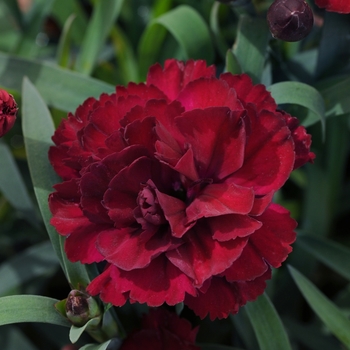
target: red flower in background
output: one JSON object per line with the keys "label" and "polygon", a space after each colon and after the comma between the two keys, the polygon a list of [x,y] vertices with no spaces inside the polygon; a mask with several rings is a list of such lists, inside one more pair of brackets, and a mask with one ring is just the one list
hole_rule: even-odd
{"label": "red flower in background", "polygon": [[16,118],[16,115],[18,110],[17,105],[12,95],[7,92],[8,91],[2,90],[0,88],[0,137],[4,136],[13,126],[15,122]]}
{"label": "red flower in background", "polygon": [[190,322],[185,319],[182,319],[175,314],[163,309],[151,309],[148,315],[143,316],[142,325],[140,330],[135,331],[124,340],[120,350],[138,350],[141,348],[144,350],[200,350],[200,348],[194,344],[198,328],[192,329]]}
{"label": "red flower in background", "polygon": [[328,11],[332,12],[345,13],[350,13],[350,1],[348,0],[315,0],[317,6],[324,8]]}
{"label": "red flower in background", "polygon": [[53,217],[51,222],[62,236],[66,236],[65,249],[69,260],[85,263],[107,261],[105,269],[88,287],[88,292],[93,295],[99,294],[102,300],[120,307],[128,300],[155,307],[166,303],[172,306],[183,301],[201,317],[222,318],[238,311],[239,307],[264,292],[266,278],[270,278],[271,266],[279,267],[292,249],[290,245],[295,239],[295,222],[284,208],[271,202],[273,194],[286,182],[292,170],[313,159],[315,154],[309,152],[310,137],[296,119],[278,109],[273,99],[263,85],[253,85],[249,76],[226,73],[216,79],[214,66],[206,67],[205,61],[189,61],[185,64],[175,60],[168,60],[163,70],[158,64],[151,67],[145,84],[130,83],[127,87],[118,87],[113,95],[102,94],[99,100],[91,98],[60,124],[52,139],[56,145],[50,149],[49,156],[51,163],[64,182],[55,186],[56,191],[50,195],[49,202]]}

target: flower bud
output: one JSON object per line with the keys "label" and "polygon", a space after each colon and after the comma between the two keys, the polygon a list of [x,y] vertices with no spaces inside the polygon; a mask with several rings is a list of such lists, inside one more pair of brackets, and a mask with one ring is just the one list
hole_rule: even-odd
{"label": "flower bud", "polygon": [[4,90],[0,90],[0,137],[4,136],[13,126],[15,122],[16,118],[16,114],[18,110],[17,105],[12,95],[8,93],[8,92]]}
{"label": "flower bud", "polygon": [[96,318],[96,326],[101,320],[101,312],[99,307],[97,303],[94,298],[87,294],[78,290],[72,290],[69,294],[66,303],[66,314],[68,319],[76,326],[80,327],[86,324],[90,319]]}
{"label": "flower bud", "polygon": [[311,9],[307,3],[303,0],[275,0],[273,4],[270,7],[267,14],[268,25],[273,36],[278,39],[291,42],[300,40],[306,37],[310,32],[313,26],[313,14]]}

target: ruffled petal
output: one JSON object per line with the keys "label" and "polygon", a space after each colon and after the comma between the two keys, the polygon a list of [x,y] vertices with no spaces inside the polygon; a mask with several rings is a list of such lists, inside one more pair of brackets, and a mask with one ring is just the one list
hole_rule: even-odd
{"label": "ruffled petal", "polygon": [[185,274],[194,280],[195,287],[201,287],[205,281],[215,275],[219,274],[229,268],[233,262],[240,256],[248,240],[244,238],[221,242],[212,239],[212,233],[206,225],[197,223],[186,235],[183,239],[185,243],[175,249],[169,251],[165,254],[171,262],[176,266]]}

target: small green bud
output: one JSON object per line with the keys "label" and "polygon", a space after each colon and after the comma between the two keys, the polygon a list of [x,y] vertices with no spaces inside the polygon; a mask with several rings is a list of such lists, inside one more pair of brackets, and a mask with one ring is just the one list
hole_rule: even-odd
{"label": "small green bud", "polygon": [[96,319],[96,326],[100,322],[102,318],[102,314],[98,304],[95,299],[88,294],[84,292],[77,290],[72,290],[69,294],[66,303],[66,313],[67,317],[72,323],[74,325],[78,327],[84,326],[88,321],[92,319]]}

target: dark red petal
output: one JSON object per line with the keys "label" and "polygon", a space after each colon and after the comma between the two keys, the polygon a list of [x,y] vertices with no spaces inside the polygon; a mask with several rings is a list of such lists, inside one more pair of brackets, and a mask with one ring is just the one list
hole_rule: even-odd
{"label": "dark red petal", "polygon": [[297,225],[296,221],[290,217],[290,215],[288,211],[279,205],[272,203],[258,219],[263,223],[262,227],[251,235],[249,239],[249,244],[252,244],[262,257],[271,265],[276,268],[281,266],[281,264],[292,250],[291,244],[296,240],[296,234],[294,231]]}
{"label": "dark red petal", "polygon": [[102,158],[108,155],[111,152],[107,148],[105,143],[106,135],[97,130],[93,124],[88,124],[85,128],[80,131],[77,135],[83,147],[87,152],[91,152],[99,158]]}
{"label": "dark red petal", "polygon": [[146,266],[156,257],[167,250],[171,247],[176,247],[175,242],[171,239],[171,235],[163,229],[154,226],[153,229],[145,230],[128,228],[118,229],[120,230],[105,231],[98,236],[98,249],[107,261],[120,268],[127,271],[134,269],[144,268]]}
{"label": "dark red petal", "polygon": [[100,294],[100,298],[111,303],[116,306],[123,306],[128,298],[128,292],[123,293],[116,289],[117,287],[115,279],[113,279],[112,274],[115,275],[114,270],[118,269],[112,265],[107,265],[107,267],[101,274],[91,281],[87,288],[88,293],[93,296]]}
{"label": "dark red petal", "polygon": [[196,291],[192,284],[190,279],[166,259],[164,255],[160,255],[159,257],[151,261],[150,265],[142,269],[135,269],[131,271],[123,271],[112,265],[109,272],[110,281],[105,275],[103,279],[99,277],[91,282],[87,290],[90,294],[95,295],[99,293],[102,300],[107,303],[109,302],[116,306],[120,306],[124,304],[123,300],[125,296],[129,296],[131,302],[147,303],[147,305],[155,307],[161,305],[165,302],[169,305],[175,305],[183,301],[186,293],[192,295],[196,295]]}
{"label": "dark red petal", "polygon": [[194,297],[187,295],[184,303],[190,308],[202,319],[209,314],[211,320],[226,318],[231,314],[237,313],[240,307],[246,304],[246,302],[254,300],[263,293],[266,286],[265,280],[271,278],[271,273],[269,269],[266,273],[252,281],[228,283],[224,278],[216,277],[212,278],[210,286],[205,293],[199,292],[198,296]]}
{"label": "dark red petal", "polygon": [[96,262],[100,262],[104,260],[103,255],[97,250],[96,245],[97,237],[104,229],[108,230],[110,228],[105,225],[100,225],[90,224],[86,222],[84,226],[84,223],[71,234],[66,238],[64,246],[65,251],[69,260],[73,262],[79,261],[84,264],[90,264]]}
{"label": "dark red petal", "polygon": [[254,204],[252,209],[249,214],[249,215],[253,216],[257,216],[261,215],[272,201],[274,193],[273,190],[272,192],[265,194],[267,195],[260,196],[256,196],[254,200]]}
{"label": "dark red petal", "polygon": [[254,219],[247,215],[240,215],[232,214],[230,215],[224,215],[215,217],[207,218],[206,223],[210,228],[213,235],[213,239],[217,240],[221,242],[227,241],[239,237],[245,237],[249,235],[261,227],[262,223]]}
{"label": "dark red petal", "polygon": [[101,203],[105,192],[108,187],[109,179],[107,170],[105,165],[101,163],[96,163],[91,165],[89,172],[87,172],[81,177],[80,186],[81,194],[81,198],[80,202],[82,210],[84,214],[91,222],[97,223],[106,223],[113,224],[108,215],[105,207]]}
{"label": "dark red petal", "polygon": [[234,75],[230,73],[225,73],[220,75],[220,79],[226,82],[229,86],[231,88],[235,89],[237,94],[238,99],[245,105],[250,104],[254,105],[254,107],[257,113],[263,110],[268,110],[273,112],[276,110],[277,106],[274,100],[271,95],[271,93],[267,91],[265,86],[261,84],[253,85],[252,79],[246,74]]}
{"label": "dark red petal", "polygon": [[262,111],[258,117],[251,113],[249,114],[251,123],[251,130],[246,147],[245,158],[242,168],[233,174],[232,177],[237,184],[247,187],[252,187],[257,195],[264,195],[272,191],[276,191],[285,183],[293,169],[295,157],[293,140],[292,140],[289,129],[282,118],[276,118],[276,115],[267,111]]}
{"label": "dark red petal", "polygon": [[[193,181],[196,181],[200,179],[200,178],[197,171],[195,158],[194,157],[193,150],[191,146],[188,147],[190,147],[185,153],[179,160],[173,168],[175,170],[189,179]],[[159,157],[159,153],[157,153],[157,157]]]}
{"label": "dark red petal", "polygon": [[155,150],[155,143],[157,139],[157,136],[155,132],[155,128],[156,122],[154,117],[147,117],[141,121],[137,120],[127,125],[124,136],[126,141],[128,145],[143,145],[149,150],[150,154],[153,154]]}
{"label": "dark red petal", "polygon": [[206,186],[188,207],[186,210],[188,221],[190,223],[204,217],[210,217],[231,214],[248,214],[252,208],[254,201],[254,194],[251,188],[249,188],[238,186],[233,183],[229,184],[223,183],[221,184],[210,184]]}
{"label": "dark red petal", "polygon": [[324,8],[328,11],[332,12],[345,13],[350,13],[350,2],[347,0],[315,0],[316,5],[322,8]]}
{"label": "dark red petal", "polygon": [[241,281],[249,281],[254,279],[260,276],[268,270],[268,266],[265,261],[260,254],[256,250],[253,245],[252,246],[248,240],[248,242],[241,255],[222,275],[225,276],[228,282]]}
{"label": "dark red petal", "polygon": [[151,171],[152,164],[151,160],[145,157],[142,157],[133,162],[130,166],[124,168],[116,175],[110,183],[109,188],[105,193],[103,201],[104,206],[108,209],[108,215],[115,223],[115,227],[118,228],[129,226],[135,222],[133,212],[137,204],[137,196],[140,189],[140,184],[145,183],[152,178]]}
{"label": "dark red petal", "polygon": [[64,162],[67,157],[67,152],[68,148],[58,147],[51,146],[49,150],[49,159],[52,166],[57,174],[64,180],[68,180],[79,177],[79,171],[66,165]]}
{"label": "dark red petal", "polygon": [[177,99],[184,107],[186,111],[190,111],[194,109],[204,109],[212,107],[227,107],[231,110],[236,112],[243,111],[242,103],[238,100],[237,95],[235,90],[230,88],[226,82],[217,79],[213,77],[214,78],[202,78],[190,83],[182,90]]}
{"label": "dark red petal", "polygon": [[158,63],[150,68],[147,78],[147,85],[153,85],[157,87],[166,94],[169,100],[173,100],[176,99],[181,90],[191,81],[204,77],[211,77],[215,76],[215,67],[213,66],[207,67],[205,61],[196,61],[190,60],[185,63],[173,59],[171,60],[167,60],[164,65],[164,70]]}
{"label": "dark red petal", "polygon": [[248,239],[240,238],[224,242],[213,241],[211,229],[204,223],[197,223],[183,238],[185,243],[179,247],[166,253],[167,258],[184,273],[194,280],[194,286],[201,287],[205,281],[215,275],[219,274],[229,268],[233,262],[240,256]]}
{"label": "dark red petal", "polygon": [[160,192],[160,191],[156,190],[157,197],[160,205],[163,211],[164,215],[170,226],[171,233],[174,237],[181,238],[194,224],[186,225],[187,218],[186,217],[186,204],[181,200],[176,198]]}
{"label": "dark red petal", "polygon": [[240,112],[233,112],[226,108],[218,107],[214,108],[208,108],[204,110],[194,110],[189,112],[185,112],[181,117],[176,118],[176,123],[180,131],[184,136],[185,143],[191,145],[200,178],[214,178],[215,180],[222,179],[231,174],[242,166],[244,158],[245,142],[245,136],[244,124],[242,121]]}
{"label": "dark red petal", "polygon": [[279,111],[282,115],[286,121],[287,125],[291,132],[295,147],[295,160],[294,169],[296,169],[308,162],[312,163],[315,157],[314,153],[310,152],[311,140],[311,135],[307,134],[306,129],[302,126],[300,126],[297,118],[293,117],[287,113],[283,111]]}
{"label": "dark red petal", "polygon": [[81,224],[85,223],[89,223],[88,219],[84,217],[83,213],[79,205],[79,189],[77,180],[71,180],[55,185],[56,192],[50,194],[49,199],[49,207],[51,212],[53,216],[50,221],[50,222],[56,229],[61,235],[68,235],[77,228],[79,228]]}
{"label": "dark red petal", "polygon": [[187,320],[178,316],[174,313],[170,312],[165,309],[161,308],[157,308],[155,309],[150,309],[149,314],[144,317],[142,321],[142,328],[147,329],[153,329],[158,331],[161,328],[165,329],[165,328],[175,334],[183,340],[190,342],[195,342],[196,335],[198,331],[198,327],[192,329],[191,323]]}

